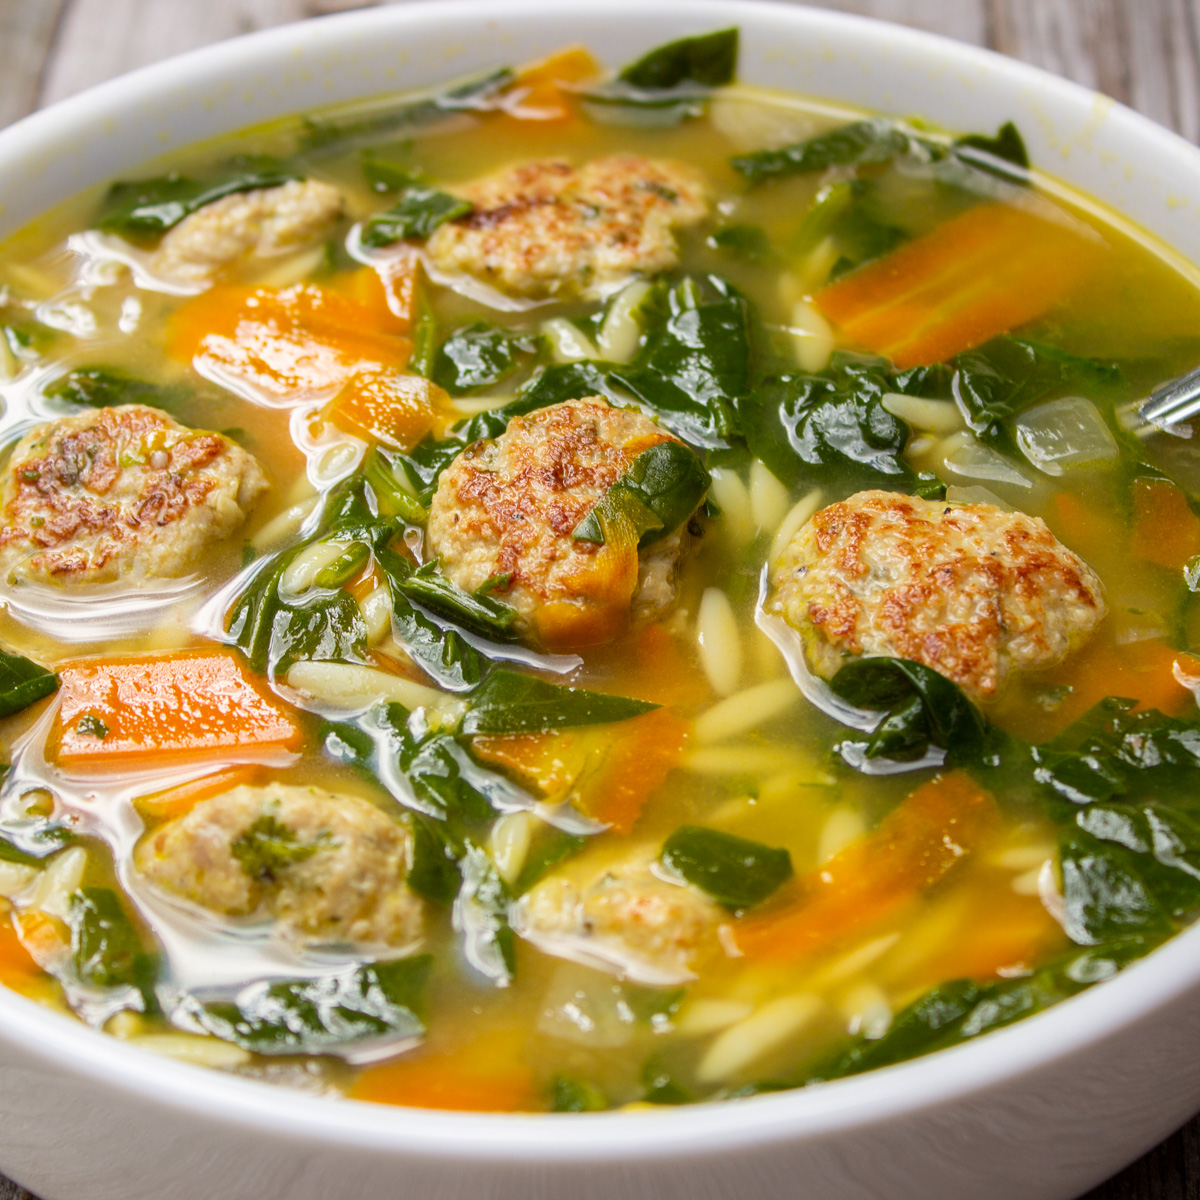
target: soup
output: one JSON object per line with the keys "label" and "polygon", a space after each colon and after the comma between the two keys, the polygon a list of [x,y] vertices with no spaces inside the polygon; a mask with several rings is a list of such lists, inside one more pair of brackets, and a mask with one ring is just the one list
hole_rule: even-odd
{"label": "soup", "polygon": [[257,128],[76,200],[11,240],[0,259],[4,443],[0,711],[8,768],[0,795],[0,983],[136,1046],[242,1076],[383,1103],[445,1109],[573,1112],[729,1098],[835,1079],[975,1038],[1112,976],[1185,925],[1200,906],[1198,658],[1200,535],[1190,443],[1137,422],[1136,400],[1200,360],[1198,291],[1188,270],[1028,165],[1017,129],[960,136],[737,85],[735,29],[658,47],[611,78],[580,47],[443,89]]}

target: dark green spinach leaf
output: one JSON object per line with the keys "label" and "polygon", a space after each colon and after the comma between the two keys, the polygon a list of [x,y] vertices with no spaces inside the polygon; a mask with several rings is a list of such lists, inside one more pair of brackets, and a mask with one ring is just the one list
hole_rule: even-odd
{"label": "dark green spinach leaf", "polygon": [[58,689],[60,681],[59,676],[25,657],[0,651],[0,718],[8,717],[52,694]]}
{"label": "dark green spinach leaf", "polygon": [[663,441],[642,452],[573,531],[575,540],[603,543],[605,524],[628,519],[637,530],[640,546],[648,545],[672,533],[687,521],[703,501],[712,480],[695,453],[679,442]]}
{"label": "dark green spinach leaf", "polygon": [[189,996],[181,1007],[182,1012],[207,1033],[261,1055],[333,1053],[367,1042],[416,1039],[424,1035],[423,994],[433,963],[430,954],[410,958],[366,964],[311,979],[254,983],[241,990],[233,1001],[209,1001]]}
{"label": "dark green spinach leaf", "polygon": [[621,721],[655,709],[658,705],[630,698],[547,683],[542,679],[498,666],[490,672],[470,696],[470,707],[462,722],[461,731],[468,735],[494,735],[547,732],[570,727]]}
{"label": "dark green spinach leaf", "polygon": [[230,843],[230,851],[248,877],[259,882],[274,882],[289,866],[308,860],[321,846],[321,840],[305,843],[299,841],[294,832],[268,812],[258,818]]}
{"label": "dark green spinach leaf", "polygon": [[70,900],[69,918],[72,948],[72,963],[75,976],[84,986],[100,988],[131,987],[142,995],[143,1011],[150,1013],[158,1011],[154,990],[159,970],[158,955],[148,951],[116,892],[110,888],[86,886],[73,893]]}
{"label": "dark green spinach leaf", "polygon": [[793,868],[788,851],[701,826],[685,825],[676,830],[664,843],[661,853],[662,863],[727,908],[742,910],[762,902],[793,876]]}
{"label": "dark green spinach leaf", "polygon": [[456,331],[448,337],[439,349],[434,361],[432,379],[452,395],[462,395],[474,389],[498,383],[516,371],[523,357],[538,354],[543,343],[540,336],[500,327],[486,321],[477,321]]}
{"label": "dark green spinach leaf", "polygon": [[444,223],[466,216],[473,209],[470,202],[433,188],[422,186],[410,186],[393,206],[383,211],[372,215],[364,222],[361,233],[362,245],[372,248],[382,248],[406,239],[426,239]]}
{"label": "dark green spinach leaf", "polygon": [[684,38],[656,47],[622,69],[617,78],[635,87],[650,90],[670,89],[685,83],[694,83],[709,87],[719,87],[732,83],[736,72],[740,31],[735,26],[705,34]]}

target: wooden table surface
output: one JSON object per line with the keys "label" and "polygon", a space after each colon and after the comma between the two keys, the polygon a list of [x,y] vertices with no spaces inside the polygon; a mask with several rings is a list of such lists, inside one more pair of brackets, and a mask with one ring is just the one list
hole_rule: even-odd
{"label": "wooden table surface", "polygon": [[[1106,93],[1194,141],[1200,141],[1200,0],[827,0],[820,6],[887,19],[1001,51]],[[33,110],[133,68],[194,47],[277,24],[364,6],[353,0],[0,0],[0,128]],[[1125,1171],[1089,1194],[1085,1200],[1200,1200],[1200,1116]],[[0,1200],[34,1200],[29,1193],[0,1177]]]}

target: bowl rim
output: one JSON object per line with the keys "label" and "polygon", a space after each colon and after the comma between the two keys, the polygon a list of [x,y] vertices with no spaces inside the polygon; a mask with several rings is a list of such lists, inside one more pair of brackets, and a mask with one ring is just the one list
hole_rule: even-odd
{"label": "bowl rim", "polygon": [[[1198,922],[1116,976],[1058,1005],[966,1044],[821,1086],[661,1110],[583,1114],[496,1114],[404,1109],[336,1097],[319,1097],[158,1057],[0,987],[0,1037],[15,1040],[26,1059],[179,1112],[316,1146],[383,1151],[441,1161],[497,1163],[643,1161],[689,1154],[697,1157],[858,1128],[969,1097],[1031,1071],[1054,1065],[1161,1010],[1200,983],[1200,927]],[[57,102],[0,132],[0,161],[40,153],[48,140],[141,103],[152,103],[157,93],[232,64],[253,65],[293,47],[300,27],[348,35],[392,24],[441,26],[472,19],[496,21],[496,8],[485,0],[417,0],[411,3],[339,13],[261,30],[153,63]],[[854,30],[866,40],[883,38],[909,52],[987,69],[1044,95],[1050,108],[1090,112],[1098,93],[1024,63],[932,33],[852,14],[758,0],[671,0],[678,22],[716,27],[753,18],[797,26],[814,32]],[[1103,98],[1109,121],[1118,122],[1164,157],[1183,161],[1200,177],[1200,148],[1121,104]],[[636,18],[647,10],[643,0],[576,0],[571,11]],[[506,0],[505,16],[519,18],[562,9],[555,0]]]}

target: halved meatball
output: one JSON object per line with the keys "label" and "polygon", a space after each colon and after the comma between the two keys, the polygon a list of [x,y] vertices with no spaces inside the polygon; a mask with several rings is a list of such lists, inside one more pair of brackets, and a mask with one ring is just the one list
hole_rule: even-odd
{"label": "halved meatball", "polygon": [[187,429],[160,410],[139,404],[98,409],[39,425],[18,442],[8,462],[0,495],[0,562],[9,581],[92,583],[123,578],[179,576],[189,570],[205,549],[241,525],[268,482],[255,459],[221,434]]}
{"label": "halved meatball", "polygon": [[362,798],[276,783],[264,786],[242,786],[197,804],[188,814],[161,827],[135,848],[134,867],[151,882],[221,916],[239,918],[269,915],[281,937],[302,944],[350,943],[403,948],[420,940],[424,904],[404,883],[411,860],[411,834]]}
{"label": "halved meatball", "polygon": [[149,263],[153,273],[177,283],[201,285],[211,283],[225,268],[235,266],[251,258],[269,258],[304,247],[316,241],[343,212],[343,200],[337,189],[319,180],[293,180],[279,186],[231,194],[211,202],[185,218],[164,236]]}
{"label": "halved meatball", "polygon": [[709,211],[704,182],[695,169],[677,162],[625,155],[593,160],[578,169],[562,159],[539,160],[511,168],[456,189],[475,206],[469,215],[439,228],[428,243],[428,255],[436,269],[464,272],[510,292],[529,297],[566,296],[616,283],[635,272],[651,274],[674,267],[679,259],[674,230],[698,224]]}
{"label": "halved meatball", "polygon": [[717,929],[724,917],[721,908],[692,886],[655,875],[649,857],[636,857],[607,869],[582,885],[561,874],[541,881],[513,907],[513,929],[545,953],[610,969],[625,977],[653,986],[664,986],[694,979],[693,967],[699,954],[719,948]]}
{"label": "halved meatball", "polygon": [[881,491],[864,491],[820,511],[793,536],[773,574],[768,608],[803,634],[811,666],[818,675],[829,678],[852,656],[890,656],[921,662],[956,682],[977,703],[993,698],[1011,673],[1054,666],[1091,633],[1105,613],[1102,585],[1090,566],[1056,540],[1042,520],[987,504],[952,504]]}
{"label": "halved meatball", "polygon": [[614,637],[634,618],[654,618],[675,602],[675,569],[689,539],[685,527],[648,546],[634,557],[620,547],[573,539],[573,531],[641,452],[663,441],[677,441],[641,413],[613,407],[601,396],[563,402],[512,420],[504,434],[495,440],[483,439],[467,447],[443,473],[429,511],[428,542],[446,575],[463,590],[474,591],[490,578],[509,577],[494,593],[517,610],[519,631],[545,646],[560,648],[601,643]]}

